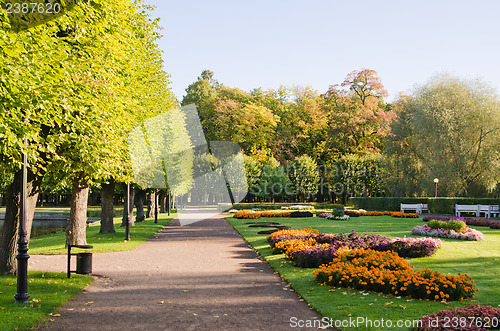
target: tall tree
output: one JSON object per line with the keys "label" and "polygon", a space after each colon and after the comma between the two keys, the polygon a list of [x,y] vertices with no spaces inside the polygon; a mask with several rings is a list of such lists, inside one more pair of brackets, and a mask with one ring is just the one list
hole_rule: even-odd
{"label": "tall tree", "polygon": [[[332,144],[341,146],[340,154],[347,153],[378,153],[383,147],[383,137],[388,134],[390,121],[394,118],[394,113],[384,104],[383,98],[388,95],[375,70],[363,69],[359,71],[354,71],[348,75],[340,87],[336,85],[331,86],[323,96],[325,100],[325,106],[329,115],[329,135],[333,138]],[[347,92],[342,88],[348,88]]]}
{"label": "tall tree", "polygon": [[444,74],[435,76],[426,84],[417,88],[414,94],[414,102],[410,103],[412,114],[413,143],[418,157],[424,165],[422,178],[425,182],[424,186],[428,188],[428,192],[432,192],[433,184],[433,178],[438,177],[440,181],[441,193],[449,195],[465,195],[476,196],[486,194],[488,189],[493,189],[499,178],[498,156],[500,151],[500,104],[495,90],[483,81],[479,80],[465,80]]}

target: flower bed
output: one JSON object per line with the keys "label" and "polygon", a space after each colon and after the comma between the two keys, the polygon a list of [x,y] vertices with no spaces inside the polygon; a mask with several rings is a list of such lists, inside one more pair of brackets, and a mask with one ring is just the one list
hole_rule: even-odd
{"label": "flower bed", "polygon": [[500,229],[500,222],[491,222],[490,227],[492,229]]}
{"label": "flower bed", "polygon": [[261,217],[278,217],[282,218],[286,217],[290,217],[291,212],[269,212],[263,211],[261,212],[260,213]]}
{"label": "flower bed", "polygon": [[404,257],[415,258],[419,257],[430,256],[434,254],[438,249],[442,247],[442,242],[440,239],[426,238],[403,238],[396,238],[387,243],[381,243],[372,248],[375,250],[382,251],[392,251],[398,253],[399,256]]}
{"label": "flower bed", "polygon": [[446,310],[442,310],[436,313],[420,318],[421,325],[414,329],[418,331],[431,330],[485,330],[500,329],[500,308],[475,304],[464,308],[458,308]]}
{"label": "flower bed", "polygon": [[411,213],[395,212],[391,212],[390,216],[394,217],[403,218],[417,218],[421,217],[419,215],[415,213]]}
{"label": "flower bed", "polygon": [[371,249],[379,251],[394,251],[403,257],[420,257],[433,255],[442,245],[441,239],[425,238],[398,238],[392,239],[378,235],[358,235],[354,231],[349,234],[342,233],[338,234],[328,234],[313,232],[313,229],[305,229],[301,230],[287,230],[279,231],[279,233],[268,236],[268,241],[275,253],[285,253],[287,257],[296,265],[303,268],[312,267],[318,267],[322,264],[331,262],[336,256],[336,251],[340,248],[346,247],[353,249]]}
{"label": "flower bed", "polygon": [[234,214],[233,217],[239,219],[256,219],[261,217],[261,214],[257,212],[245,212],[241,211]]}
{"label": "flower bed", "polygon": [[308,217],[312,217],[314,216],[312,212],[306,211],[295,211],[290,213],[290,217],[295,218]]}
{"label": "flower bed", "polygon": [[345,211],[345,215],[347,215],[351,217],[357,217],[361,216],[359,212],[355,211]]}
{"label": "flower bed", "polygon": [[381,211],[383,212],[377,211],[362,211],[358,213],[362,216],[389,216],[403,218],[417,218],[421,217],[418,214],[414,213],[392,212],[390,211]]}
{"label": "flower bed", "polygon": [[327,218],[329,216],[333,216],[333,214],[329,213],[320,213],[318,214],[317,215],[317,216],[323,218]]}
{"label": "flower bed", "polygon": [[360,214],[362,216],[383,216],[385,215],[384,212],[372,211],[361,211]]}
{"label": "flower bed", "polygon": [[267,211],[259,212],[247,212],[241,211],[234,214],[233,217],[239,219],[256,219],[262,217],[279,217],[281,218],[286,217],[290,217],[291,212],[265,212]]}
{"label": "flower bed", "polygon": [[459,276],[445,275],[427,269],[414,271],[412,266],[394,252],[381,252],[369,249],[341,249],[336,252],[338,256],[329,263],[322,265],[312,273],[318,282],[325,285],[346,287],[374,291],[415,298],[441,301],[454,300],[474,299],[475,283],[469,276],[459,274]]}
{"label": "flower bed", "polygon": [[474,241],[479,240],[484,240],[484,234],[474,229],[470,228],[466,226],[459,231],[451,230],[441,228],[435,229],[426,224],[425,224],[421,226],[415,226],[412,230],[412,234],[416,235],[420,235],[434,237],[453,239],[466,240]]}

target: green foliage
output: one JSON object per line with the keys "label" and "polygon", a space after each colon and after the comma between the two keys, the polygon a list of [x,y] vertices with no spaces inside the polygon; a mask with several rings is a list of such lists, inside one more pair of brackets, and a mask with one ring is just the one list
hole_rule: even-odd
{"label": "green foliage", "polygon": [[458,231],[466,227],[466,224],[462,221],[452,219],[448,221],[432,220],[427,223],[429,227],[430,227],[434,229],[441,229]]}
{"label": "green foliage", "polygon": [[316,162],[308,155],[303,155],[296,158],[286,166],[287,172],[291,182],[294,187],[295,193],[303,198],[310,197],[317,193],[318,189],[317,185],[319,181],[318,166]]}
{"label": "green foliage", "polygon": [[273,199],[273,200],[278,197],[284,198],[285,196],[289,196],[294,193],[293,188],[284,168],[285,167],[280,166],[276,166],[272,164],[266,164],[263,169],[258,182],[253,192],[256,196]]}
{"label": "green foliage", "polygon": [[496,185],[500,168],[496,159],[500,146],[500,110],[498,96],[494,89],[481,80],[470,81],[446,75],[439,75],[432,78],[424,85],[417,88],[412,97],[402,96],[395,104],[399,118],[393,123],[392,130],[394,135],[390,138],[386,152],[392,163],[391,171],[395,176],[390,185],[394,194],[402,193],[398,185],[407,190],[404,195],[422,195],[422,191],[430,195],[434,189],[433,178],[439,178],[439,194],[445,196],[467,196],[485,197]]}
{"label": "green foliage", "polygon": [[[126,143],[127,132],[139,121],[163,111],[176,102],[167,87],[168,82],[167,75],[162,68],[161,54],[155,42],[159,35],[155,31],[157,24],[149,20],[140,2],[126,2],[100,1],[96,2],[81,2],[69,12],[53,21],[16,33],[9,32],[9,21],[2,20],[0,47],[1,72],[0,91],[0,139],[1,161],[11,172],[18,168],[21,152],[27,152],[31,170],[38,173],[53,172],[55,181],[79,176],[87,182],[98,182],[112,175],[119,180],[130,177]],[[23,144],[23,137],[27,137],[28,145]]]}

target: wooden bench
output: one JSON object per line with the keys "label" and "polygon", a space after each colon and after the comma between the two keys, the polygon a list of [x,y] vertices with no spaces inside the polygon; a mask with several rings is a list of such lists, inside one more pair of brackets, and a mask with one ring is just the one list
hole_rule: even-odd
{"label": "wooden bench", "polygon": [[455,215],[460,218],[461,214],[461,213],[465,213],[467,212],[471,213],[475,213],[476,217],[480,217],[482,213],[483,214],[484,214],[486,218],[490,218],[495,216],[496,214],[497,218],[500,213],[500,206],[498,205],[462,205],[456,204],[455,207]]}
{"label": "wooden bench", "polygon": [[411,211],[415,211],[415,213],[420,214],[421,214],[424,212],[428,212],[428,206],[429,205],[420,203],[418,204],[405,204],[401,203],[400,206],[400,211],[404,213],[405,212],[408,210]]}

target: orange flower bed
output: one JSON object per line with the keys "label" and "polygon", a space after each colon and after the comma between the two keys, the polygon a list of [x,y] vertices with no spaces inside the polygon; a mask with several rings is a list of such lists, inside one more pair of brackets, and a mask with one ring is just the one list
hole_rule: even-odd
{"label": "orange flower bed", "polygon": [[260,212],[261,217],[289,217],[291,213],[292,212],[270,212],[262,211],[264,212]]}
{"label": "orange flower bed", "polygon": [[368,290],[421,299],[444,301],[474,298],[475,283],[469,276],[461,274],[457,276],[445,275],[435,271],[423,270],[414,271],[412,266],[394,252],[389,251],[381,252],[368,249],[354,249],[352,250],[343,250],[331,263],[322,265],[312,273],[317,281],[325,285],[337,286]]}
{"label": "orange flower bed", "polygon": [[304,229],[298,229],[280,230],[275,232],[271,234],[267,237],[268,241],[272,240],[279,237],[287,237],[291,239],[296,237],[305,236],[312,234],[317,234],[320,232],[316,229],[308,228]]}
{"label": "orange flower bed", "polygon": [[359,215],[364,216],[384,216],[384,212],[372,211],[363,211],[359,213],[361,214]]}
{"label": "orange flower bed", "polygon": [[400,212],[382,211],[383,212],[376,211],[363,211],[365,212],[360,212],[360,216],[390,216],[394,217],[411,218],[419,218],[419,215],[414,213],[404,213]]}
{"label": "orange flower bed", "polygon": [[391,215],[392,217],[405,218],[419,218],[420,216],[418,214],[414,213],[410,213],[396,212],[392,212]]}
{"label": "orange flower bed", "polygon": [[241,211],[239,212],[235,212],[237,213],[233,214],[233,217],[239,219],[256,219],[261,217],[260,213],[254,212],[247,212]]}
{"label": "orange flower bed", "polygon": [[321,244],[317,243],[315,239],[311,238],[306,239],[296,239],[282,240],[277,243],[274,247],[273,253],[277,254],[284,253],[290,260],[291,256],[291,253],[298,251],[314,248],[321,247],[328,247],[330,244]]}

